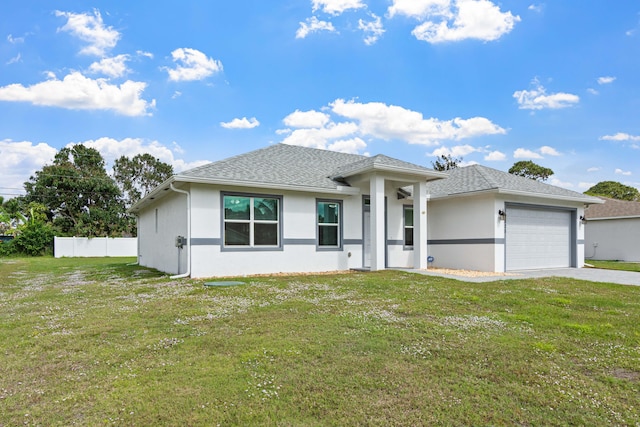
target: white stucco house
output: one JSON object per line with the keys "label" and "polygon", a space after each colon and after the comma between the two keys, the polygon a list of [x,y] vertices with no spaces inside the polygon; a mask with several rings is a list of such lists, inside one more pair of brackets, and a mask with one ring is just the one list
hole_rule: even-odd
{"label": "white stucco house", "polygon": [[584,263],[584,231],[580,220],[586,204],[599,203],[599,199],[480,166],[461,168],[445,173],[382,155],[370,157],[281,144],[267,147],[176,174],[130,208],[138,217],[138,259],[140,264],[172,274],[197,278],[292,272],[317,272],[352,269],[423,268],[430,266],[495,271],[563,266],[581,267]]}
{"label": "white stucco house", "polygon": [[600,260],[612,260],[640,262],[640,202],[626,201],[603,198],[604,204],[590,206],[585,213],[586,220],[585,243],[585,258]]}

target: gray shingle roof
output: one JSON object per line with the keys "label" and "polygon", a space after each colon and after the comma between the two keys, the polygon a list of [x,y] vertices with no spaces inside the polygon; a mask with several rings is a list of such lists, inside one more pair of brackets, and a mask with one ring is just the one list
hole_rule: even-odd
{"label": "gray shingle roof", "polygon": [[339,184],[331,178],[350,176],[348,172],[353,172],[376,165],[380,165],[406,169],[418,174],[434,173],[434,171],[417,165],[381,155],[373,157],[341,153],[325,150],[282,144],[277,144],[268,147],[205,165],[183,172],[177,176],[187,179],[220,180],[250,184],[255,183],[278,185],[293,185],[301,187],[307,187],[327,189],[335,189]]}
{"label": "gray shingle roof", "polygon": [[434,175],[436,172],[432,169],[421,166],[383,155],[377,155],[372,157],[365,157],[359,161],[350,163],[336,169],[332,176],[335,177],[347,177],[364,169],[373,169],[377,168],[384,169],[400,169],[410,173],[415,173],[421,175]]}
{"label": "gray shingle roof", "polygon": [[451,196],[486,191],[497,190],[505,192],[524,193],[534,196],[550,197],[564,199],[582,200],[586,203],[599,203],[598,199],[587,195],[544,183],[531,179],[518,176],[480,165],[473,165],[465,167],[461,167],[450,170],[448,178],[427,183],[427,190],[432,198]]}
{"label": "gray shingle roof", "polygon": [[640,202],[625,201],[602,197],[604,204],[588,206],[590,207],[585,210],[585,217],[588,219],[626,217],[640,217]]}

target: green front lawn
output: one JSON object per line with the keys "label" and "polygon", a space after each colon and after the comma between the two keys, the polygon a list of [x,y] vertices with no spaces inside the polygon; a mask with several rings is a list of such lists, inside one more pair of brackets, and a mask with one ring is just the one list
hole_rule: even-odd
{"label": "green front lawn", "polygon": [[590,260],[585,261],[597,268],[605,269],[622,270],[629,271],[640,272],[640,262],[636,262],[610,261]]}
{"label": "green front lawn", "polygon": [[245,285],[230,287],[204,287],[201,280],[176,280],[119,259],[85,259],[19,258],[0,261],[0,425],[173,425],[177,426],[254,425],[395,425],[637,425],[640,419],[640,287],[596,284],[560,278],[472,283],[394,271],[332,275],[239,278]]}

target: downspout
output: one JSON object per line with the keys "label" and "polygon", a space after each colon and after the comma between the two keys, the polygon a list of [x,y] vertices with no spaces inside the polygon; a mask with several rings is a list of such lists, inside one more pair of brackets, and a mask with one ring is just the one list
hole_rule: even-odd
{"label": "downspout", "polygon": [[173,181],[170,185],[170,189],[176,192],[184,194],[187,196],[187,269],[186,273],[170,276],[171,279],[185,278],[190,276],[191,272],[191,220],[190,193],[187,191],[179,189],[174,187]]}

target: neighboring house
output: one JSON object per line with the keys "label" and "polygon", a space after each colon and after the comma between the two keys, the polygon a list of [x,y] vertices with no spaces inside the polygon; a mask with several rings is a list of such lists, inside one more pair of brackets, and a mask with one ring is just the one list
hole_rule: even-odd
{"label": "neighboring house", "polygon": [[605,260],[640,261],[640,202],[625,201],[607,198],[602,198],[603,204],[590,206],[585,212],[586,222],[585,240],[586,252],[585,257],[589,259]]}
{"label": "neighboring house", "polygon": [[429,256],[433,257],[432,266],[492,271],[553,267],[581,267],[584,262],[583,228],[579,219],[586,204],[599,203],[598,199],[480,166],[473,166],[444,173],[381,155],[370,157],[278,144],[190,170],[174,176],[155,189],[130,209],[138,216],[139,264],[182,276],[207,277],[278,273],[335,271],[348,269],[427,268]]}
{"label": "neighboring house", "polygon": [[429,255],[433,257],[432,265],[438,267],[499,272],[530,269],[576,267],[584,267],[584,225],[580,219],[584,214],[585,205],[602,202],[597,198],[593,197],[479,165],[451,169],[449,178],[429,183],[427,189],[429,194],[428,217]]}
{"label": "neighboring house", "polygon": [[[447,177],[444,173],[382,155],[370,157],[281,144],[272,146],[206,165],[175,175],[148,194],[130,209],[138,216],[139,264],[170,273],[194,277],[228,276],[285,272],[315,272],[365,268],[379,270],[388,267],[427,268],[427,181]],[[414,196],[408,197],[407,187]]]}

